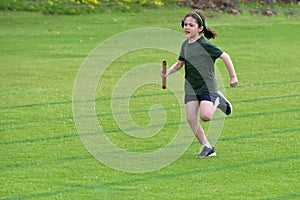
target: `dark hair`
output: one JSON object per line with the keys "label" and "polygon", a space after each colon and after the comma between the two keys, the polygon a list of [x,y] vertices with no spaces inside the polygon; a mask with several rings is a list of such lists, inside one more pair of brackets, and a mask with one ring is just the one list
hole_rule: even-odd
{"label": "dark hair", "polygon": [[199,11],[195,11],[195,12],[188,13],[183,19],[181,23],[181,26],[184,27],[184,21],[187,17],[191,17],[195,19],[197,22],[199,26],[199,27],[203,26],[203,31],[200,32],[204,32],[204,36],[208,39],[214,38],[213,39],[217,36],[217,35],[216,31],[210,28],[207,28],[206,25],[205,21],[205,17],[203,13]]}

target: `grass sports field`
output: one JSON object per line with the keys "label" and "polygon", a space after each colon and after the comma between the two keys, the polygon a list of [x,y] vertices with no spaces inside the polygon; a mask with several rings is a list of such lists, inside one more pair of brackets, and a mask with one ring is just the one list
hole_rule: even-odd
{"label": "grass sports field", "polygon": [[[207,18],[207,24],[218,32],[218,38],[212,41],[231,55],[239,78],[239,87],[230,88],[227,72],[222,62],[218,61],[216,65],[222,77],[227,96],[234,106],[233,114],[225,118],[224,127],[216,145],[217,157],[200,160],[194,158],[200,148],[198,143],[195,139],[180,158],[161,169],[143,173],[128,173],[121,170],[115,170],[100,162],[88,152],[79,136],[74,122],[72,103],[74,84],[81,65],[93,49],[104,40],[122,32],[136,28],[153,27],[160,27],[181,32],[180,21],[188,9],[160,9],[136,13],[112,13],[75,16],[47,16],[37,13],[15,12],[0,12],[0,135],[1,143],[0,178],[1,182],[0,199],[300,199],[300,124],[300,79],[299,48],[300,22],[299,17],[288,18],[280,14],[275,17],[251,16],[246,13],[238,17],[225,15],[221,18]],[[99,81],[95,95],[95,107],[97,119],[105,135],[116,145],[131,152],[145,153],[154,151],[168,144],[175,136],[178,126],[181,122],[180,115],[181,106],[170,90],[162,90],[159,84],[145,84],[137,88],[129,99],[129,109],[131,120],[151,132],[156,126],[147,126],[151,121],[149,110],[153,104],[162,104],[156,110],[164,109],[167,115],[163,128],[156,134],[147,138],[136,138],[119,129],[113,117],[121,113],[114,113],[111,107],[111,98],[114,87],[125,73],[137,66],[149,63],[155,63],[159,66],[165,58],[170,66],[178,58],[175,53],[150,48],[137,50],[126,54],[115,60],[104,72]],[[202,123],[206,130],[210,125]],[[117,155],[110,159],[119,159]],[[160,82],[159,71],[157,77]],[[129,98],[123,95],[124,100]]]}

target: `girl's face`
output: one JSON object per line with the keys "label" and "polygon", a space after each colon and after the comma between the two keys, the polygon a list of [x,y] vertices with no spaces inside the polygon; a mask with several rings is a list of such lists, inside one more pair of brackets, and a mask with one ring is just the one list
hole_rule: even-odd
{"label": "girl's face", "polygon": [[203,28],[203,26],[199,27],[198,22],[197,24],[197,20],[192,17],[188,16],[190,17],[186,17],[184,21],[184,28],[183,26],[184,33],[187,38],[191,40],[195,40],[199,38],[200,37],[199,34],[202,30]]}

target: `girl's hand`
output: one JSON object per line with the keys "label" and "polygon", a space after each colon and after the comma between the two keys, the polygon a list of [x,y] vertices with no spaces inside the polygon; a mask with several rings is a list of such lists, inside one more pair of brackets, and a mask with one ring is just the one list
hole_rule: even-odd
{"label": "girl's hand", "polygon": [[172,65],[172,67],[171,67],[166,70],[166,74],[163,74],[161,69],[161,78],[164,78],[171,74],[176,72],[183,67],[184,63],[184,61],[182,61],[178,60],[177,62]]}
{"label": "girl's hand", "polygon": [[238,80],[236,76],[232,77],[230,79],[230,86],[233,87],[234,87],[238,85]]}
{"label": "girl's hand", "polygon": [[167,71],[164,75],[161,69],[161,75],[160,73],[161,77],[162,78],[163,78],[167,77],[168,73],[168,69]]}

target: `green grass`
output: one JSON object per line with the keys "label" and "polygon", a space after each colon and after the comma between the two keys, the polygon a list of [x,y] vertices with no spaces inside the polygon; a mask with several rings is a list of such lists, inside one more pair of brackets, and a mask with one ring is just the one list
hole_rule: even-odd
{"label": "green grass", "polygon": [[[0,178],[1,182],[0,199],[300,199],[299,167],[300,161],[299,141],[300,137],[299,114],[300,80],[299,51],[300,17],[286,18],[282,15],[270,18],[259,16],[250,16],[246,13],[238,17],[225,15],[221,18],[207,18],[208,25],[217,30],[218,36],[214,42],[230,54],[236,67],[240,83],[238,88],[229,88],[227,72],[222,62],[218,61],[217,66],[221,73],[226,87],[226,95],[233,103],[234,113],[226,119],[222,134],[216,145],[218,157],[201,160],[195,159],[195,155],[199,150],[199,145],[195,140],[186,152],[175,162],[160,170],[147,173],[135,174],[114,170],[99,162],[86,150],[78,135],[73,121],[72,102],[72,92],[77,73],[81,64],[91,51],[102,41],[118,33],[135,28],[148,27],[162,27],[180,31],[180,21],[187,9],[159,9],[136,13],[111,13],[74,16],[45,16],[38,13],[16,12],[0,12],[0,86],[0,125],[1,153]],[[96,95],[96,110],[99,122],[109,138],[117,145],[130,151],[141,152],[148,152],[165,145],[173,138],[179,119],[179,104],[170,92],[159,89],[157,85],[146,85],[138,89],[130,100],[130,111],[134,120],[141,125],[147,125],[150,121],[148,110],[153,104],[161,103],[165,108],[168,116],[166,125],[160,133],[150,138],[144,139],[133,138],[120,131],[111,114],[110,98],[113,87],[124,73],[133,67],[145,63],[159,63],[166,58],[169,64],[176,61],[178,55],[149,49],[130,53],[119,58],[108,68],[99,84]],[[203,124],[206,129],[208,124]]]}

